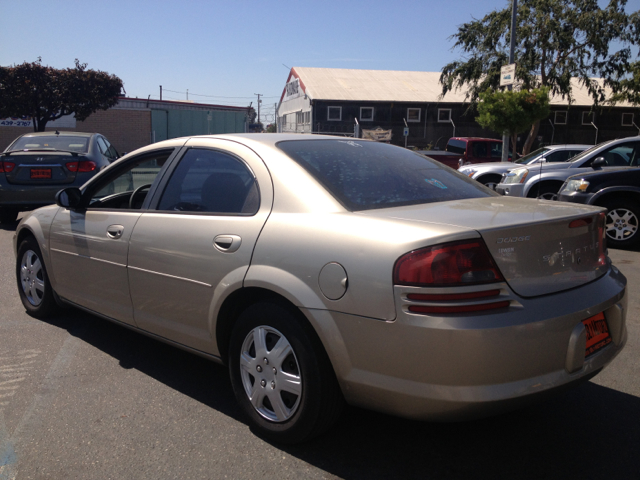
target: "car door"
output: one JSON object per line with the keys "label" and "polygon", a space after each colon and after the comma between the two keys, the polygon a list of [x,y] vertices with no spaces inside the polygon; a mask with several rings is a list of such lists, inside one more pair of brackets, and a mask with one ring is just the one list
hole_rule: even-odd
{"label": "car door", "polygon": [[152,207],[139,217],[130,242],[128,264],[129,281],[135,321],[140,328],[198,350],[217,354],[212,332],[215,323],[213,318],[216,302],[227,290],[241,287],[258,236],[270,212],[272,203],[272,185],[270,176],[261,159],[248,148],[235,142],[215,139],[190,139],[186,145],[187,149],[167,173],[161,187],[152,200]]}
{"label": "car door", "polygon": [[[135,326],[129,289],[127,269],[127,259],[130,237],[141,214],[142,198],[147,192],[139,188],[153,183],[166,161],[173,153],[173,148],[134,157],[111,171],[106,172],[89,185],[83,194],[83,202],[87,209],[59,209],[51,225],[50,238],[50,252],[57,293],[66,300],[111,318]],[[130,205],[133,192],[137,194]]]}

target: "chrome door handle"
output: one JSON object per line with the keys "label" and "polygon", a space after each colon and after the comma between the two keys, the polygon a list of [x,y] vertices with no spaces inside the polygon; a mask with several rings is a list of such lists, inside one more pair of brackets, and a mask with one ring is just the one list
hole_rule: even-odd
{"label": "chrome door handle", "polygon": [[241,244],[241,238],[237,235],[219,235],[214,238],[213,243],[215,247],[222,252],[227,253],[232,253],[238,250]]}
{"label": "chrome door handle", "polygon": [[107,229],[107,237],[113,239],[119,239],[122,235],[124,230],[124,226],[120,225],[114,225],[116,224],[108,226]]}

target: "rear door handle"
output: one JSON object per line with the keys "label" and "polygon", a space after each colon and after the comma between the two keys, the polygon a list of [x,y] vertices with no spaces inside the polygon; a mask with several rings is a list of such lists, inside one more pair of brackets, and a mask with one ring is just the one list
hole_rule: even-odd
{"label": "rear door handle", "polygon": [[215,247],[220,251],[226,253],[232,253],[238,250],[241,245],[241,237],[237,235],[231,235],[225,234],[223,235],[219,235],[215,237],[213,242]]}
{"label": "rear door handle", "polygon": [[123,236],[122,235],[124,230],[124,226],[115,224],[108,227],[107,228],[107,237],[111,238],[112,239],[118,239]]}

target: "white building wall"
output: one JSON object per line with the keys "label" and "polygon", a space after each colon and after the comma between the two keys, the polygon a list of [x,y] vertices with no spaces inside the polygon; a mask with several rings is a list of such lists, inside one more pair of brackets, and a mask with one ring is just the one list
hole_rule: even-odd
{"label": "white building wall", "polygon": [[300,97],[285,101],[280,104],[278,110],[278,121],[279,132],[284,133],[311,133],[312,126],[311,123],[311,103],[309,98],[301,95]]}

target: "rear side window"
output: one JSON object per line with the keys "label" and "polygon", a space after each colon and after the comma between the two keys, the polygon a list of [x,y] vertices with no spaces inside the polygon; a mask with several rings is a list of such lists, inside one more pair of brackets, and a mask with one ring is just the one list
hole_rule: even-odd
{"label": "rear side window", "polygon": [[228,154],[215,150],[191,148],[183,157],[171,176],[158,206],[159,210],[191,212],[204,212],[234,214],[253,214],[258,211],[259,203],[259,195],[257,183],[252,173],[242,161]]}
{"label": "rear side window", "polygon": [[353,211],[463,199],[485,197],[497,195],[476,182],[448,167],[408,150],[385,144],[364,141],[330,140],[311,140],[309,141],[286,141],[278,143],[278,147],[315,177],[326,189],[348,209]]}
{"label": "rear side window", "polygon": [[466,150],[467,144],[465,141],[451,139],[448,143],[445,150],[448,152],[459,154],[464,154]]}

